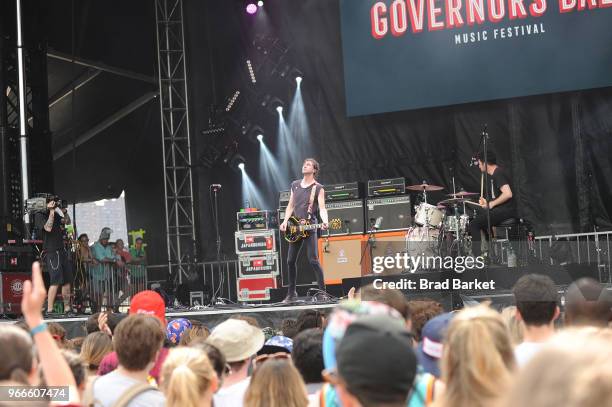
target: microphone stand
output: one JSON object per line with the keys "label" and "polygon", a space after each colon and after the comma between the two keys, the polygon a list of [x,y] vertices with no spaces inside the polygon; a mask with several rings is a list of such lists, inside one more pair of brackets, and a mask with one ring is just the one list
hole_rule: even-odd
{"label": "microphone stand", "polygon": [[492,240],[491,231],[490,208],[489,203],[491,194],[490,193],[490,187],[488,169],[488,137],[487,124],[485,124],[483,129],[481,142],[483,146],[484,160],[485,172],[484,170],[485,193],[487,204],[485,208],[486,212],[487,224],[487,251],[489,255],[490,260],[492,255],[491,246],[491,238]]}
{"label": "microphone stand", "polygon": [[368,251],[370,256],[370,271],[369,275],[374,275],[373,266],[373,248],[376,242],[375,234],[377,230],[375,226],[375,222],[370,221],[370,228],[368,234],[368,239],[366,244],[362,252],[359,265],[362,265],[366,251]]}
{"label": "microphone stand", "polygon": [[[218,205],[218,193],[220,188],[216,186],[210,186],[214,194],[214,214],[215,222],[216,244],[216,267],[219,272],[220,279],[219,292],[224,282],[223,271],[221,265],[221,238],[219,228]],[[214,307],[217,301],[217,289],[213,287],[213,295],[211,299],[211,305]],[[213,274],[214,276],[214,269]]]}

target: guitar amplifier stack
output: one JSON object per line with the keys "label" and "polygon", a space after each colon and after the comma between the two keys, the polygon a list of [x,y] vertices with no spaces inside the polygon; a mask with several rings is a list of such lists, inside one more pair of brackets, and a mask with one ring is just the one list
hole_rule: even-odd
{"label": "guitar amplifier stack", "polygon": [[260,301],[270,300],[270,290],[277,287],[277,277],[279,273],[279,262],[277,248],[276,230],[271,229],[273,216],[271,212],[265,211],[243,211],[237,213],[237,230],[235,234],[235,244],[238,261],[237,293],[239,302]]}

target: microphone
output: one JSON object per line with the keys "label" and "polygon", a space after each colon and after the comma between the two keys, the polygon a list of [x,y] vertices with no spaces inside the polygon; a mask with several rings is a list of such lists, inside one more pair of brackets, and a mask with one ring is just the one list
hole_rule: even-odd
{"label": "microphone", "polygon": [[219,190],[223,187],[222,186],[221,184],[211,184],[211,188],[213,188]]}
{"label": "microphone", "polygon": [[377,217],[375,222],[373,226],[374,229],[376,230],[380,229],[383,219],[383,217],[381,216],[379,217]]}

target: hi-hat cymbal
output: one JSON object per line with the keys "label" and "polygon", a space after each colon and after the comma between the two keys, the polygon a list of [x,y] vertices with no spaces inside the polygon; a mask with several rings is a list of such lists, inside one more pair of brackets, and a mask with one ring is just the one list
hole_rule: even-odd
{"label": "hi-hat cymbal", "polygon": [[461,191],[454,194],[447,194],[447,196],[452,197],[463,197],[472,196],[476,196],[479,194],[474,192]]}
{"label": "hi-hat cymbal", "polygon": [[440,186],[432,185],[425,183],[422,184],[412,185],[405,187],[409,190],[416,191],[439,191],[444,189],[444,187]]}

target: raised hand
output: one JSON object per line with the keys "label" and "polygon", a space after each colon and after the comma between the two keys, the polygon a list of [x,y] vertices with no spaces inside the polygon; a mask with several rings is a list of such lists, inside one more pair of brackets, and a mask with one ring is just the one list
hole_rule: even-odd
{"label": "raised hand", "polygon": [[27,280],[24,282],[23,295],[21,302],[21,308],[26,322],[31,328],[39,324],[42,320],[42,307],[46,298],[46,290],[44,284],[40,263],[36,260],[32,265],[32,273],[31,280]]}

